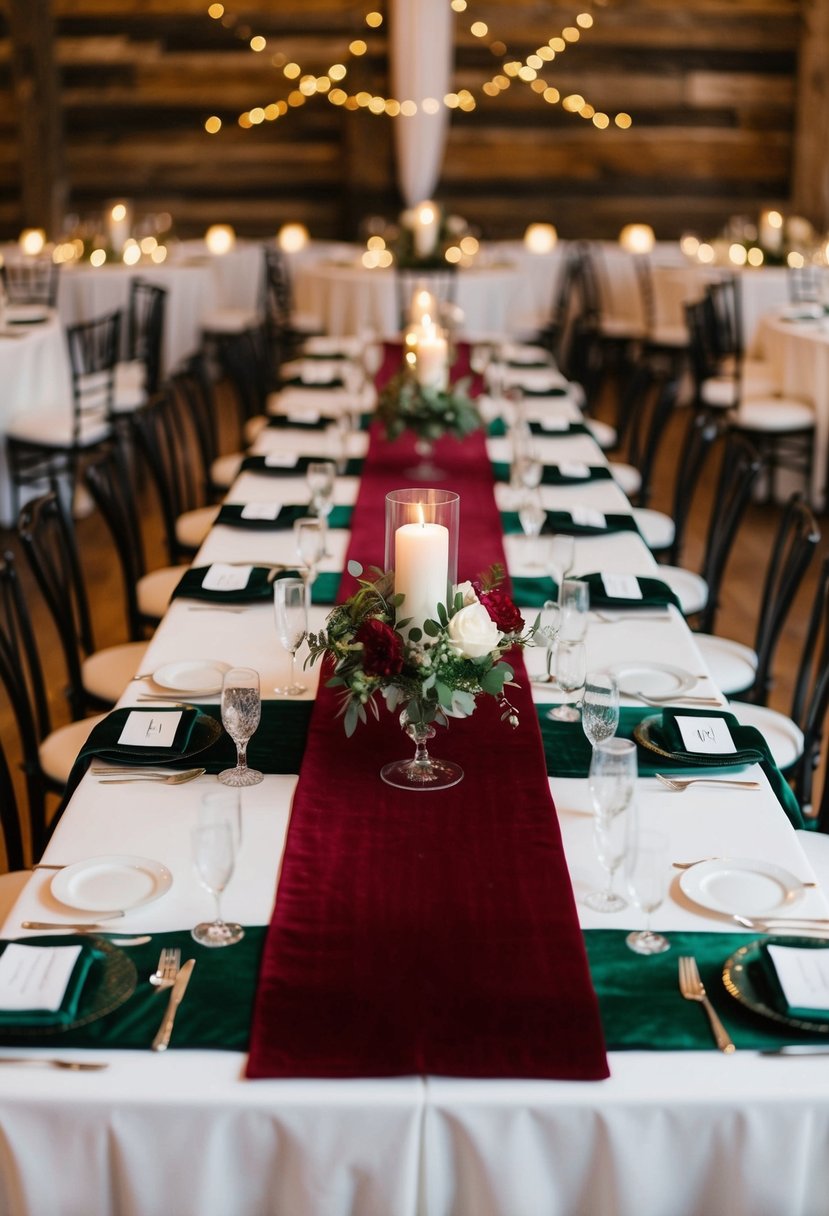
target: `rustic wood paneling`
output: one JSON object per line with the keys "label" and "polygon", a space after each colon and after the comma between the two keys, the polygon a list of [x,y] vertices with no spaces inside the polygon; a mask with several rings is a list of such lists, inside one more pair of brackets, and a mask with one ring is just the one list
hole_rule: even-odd
{"label": "rustic wood paneling", "polygon": [[[468,31],[471,18],[483,19],[516,58],[525,56],[572,21],[580,6],[533,0],[469,1],[467,15],[457,19],[456,87],[476,91],[480,103],[473,114],[454,113],[439,196],[492,237],[517,235],[531,219],[551,218],[565,236],[613,236],[628,219],[649,220],[663,238],[690,228],[713,234],[730,215],[790,202],[795,159],[798,52],[806,7],[827,9],[827,0],[593,0],[594,25],[540,74],[563,93],[578,92],[610,115],[624,109],[634,118],[631,131],[599,131],[589,122],[546,103],[519,81],[492,100],[480,94],[481,81],[498,70],[498,59]],[[212,220],[225,219],[249,235],[263,235],[288,218],[303,218],[317,236],[354,236],[365,213],[394,215],[401,204],[394,181],[391,120],[341,110],[318,97],[276,121],[245,132],[236,125],[239,112],[286,97],[293,86],[270,59],[280,51],[317,74],[343,57],[350,38],[366,35],[368,55],[352,63],[349,79],[382,96],[388,89],[384,29],[367,32],[362,20],[370,5],[344,0],[248,0],[238,10],[227,0],[228,26],[207,17],[207,0],[53,0],[71,212],[89,214],[115,193],[133,196],[138,211],[172,210],[181,235],[197,234]],[[13,235],[25,223],[11,78],[11,43],[0,0],[0,235]],[[212,138],[202,128],[209,113],[221,116],[225,128]],[[246,46],[252,32],[268,37],[267,51],[255,55]]]}

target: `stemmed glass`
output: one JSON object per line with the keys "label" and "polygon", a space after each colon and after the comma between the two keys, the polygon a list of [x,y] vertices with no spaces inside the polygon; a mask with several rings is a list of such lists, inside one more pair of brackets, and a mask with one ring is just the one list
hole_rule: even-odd
{"label": "stemmed glass", "polygon": [[558,635],[559,628],[560,612],[558,604],[551,600],[547,600],[544,604],[539,614],[539,627],[535,634],[533,646],[537,648],[543,647],[545,651],[545,674],[533,675],[533,683],[554,683],[554,677],[552,671],[552,661]]}
{"label": "stemmed glass", "polygon": [[232,875],[235,862],[235,849],[232,823],[227,819],[208,819],[204,822],[200,816],[199,824],[192,831],[192,849],[195,868],[201,884],[215,897],[215,919],[211,922],[200,922],[191,931],[192,937],[200,944],[207,947],[225,947],[236,943],[244,937],[244,929],[237,923],[223,921],[221,910],[221,896]]}
{"label": "stemmed glass", "polygon": [[321,520],[323,527],[323,548],[322,557],[331,557],[327,550],[328,535],[327,520],[333,508],[334,491],[337,471],[335,462],[330,460],[315,460],[309,462],[306,473],[306,479],[311,496],[309,509]]}
{"label": "stemmed glass", "polygon": [[224,674],[221,701],[221,714],[223,726],[235,743],[237,750],[237,762],[234,768],[224,770],[218,775],[219,781],[228,786],[244,787],[259,784],[263,779],[263,773],[248,767],[246,755],[248,742],[258,727],[261,714],[260,685],[258,673],[250,668],[239,667],[231,669]]}
{"label": "stemmed glass", "polygon": [[618,911],[627,906],[625,899],[613,891],[614,876],[625,856],[629,838],[628,815],[635,793],[637,770],[636,744],[631,740],[612,737],[597,743],[593,749],[588,782],[593,808],[593,835],[599,861],[608,874],[608,884],[605,890],[588,893],[584,901],[593,911],[604,912]]}
{"label": "stemmed glass", "polygon": [[575,561],[575,542],[574,537],[563,534],[557,534],[551,539],[548,551],[548,565],[550,574],[557,584],[560,596],[563,583],[572,572]]}
{"label": "stemmed glass", "polygon": [[546,512],[538,500],[536,495],[525,499],[520,504],[518,513],[523,532],[529,543],[530,555],[525,565],[529,569],[543,568],[542,563],[537,559],[536,552],[537,547],[536,543],[546,520]]}
{"label": "stemmed glass", "polygon": [[[563,693],[570,695],[576,693],[584,687],[586,672],[586,650],[583,642],[563,639],[560,632],[555,647],[555,681]],[[549,711],[547,716],[554,720],[567,721],[578,721],[581,714],[577,704],[561,704]]]}
{"label": "stemmed glass", "polygon": [[588,621],[589,599],[589,585],[581,580],[565,578],[561,584],[559,598],[561,616],[560,637],[566,641],[582,641],[586,633]]}
{"label": "stemmed glass", "polygon": [[613,675],[605,671],[590,671],[586,677],[582,702],[582,724],[584,732],[592,746],[614,735],[618,727],[620,714],[618,683]]}
{"label": "stemmed glass", "polygon": [[278,694],[292,696],[302,695],[306,690],[307,686],[296,678],[295,662],[296,653],[306,636],[308,627],[307,596],[306,582],[300,578],[284,578],[276,581],[274,587],[274,603],[277,634],[282,645],[290,653],[291,659],[290,679],[288,685],[276,687],[274,691]]}
{"label": "stemmed glass", "polygon": [[303,517],[296,520],[294,524],[294,535],[297,555],[307,571],[306,581],[310,587],[316,579],[317,573],[317,566],[324,554],[324,522],[316,517]]}
{"label": "stemmed glass", "polygon": [[637,954],[650,955],[664,952],[670,948],[670,941],[650,928],[651,915],[662,903],[667,883],[669,842],[667,834],[651,829],[642,829],[636,822],[636,815],[631,815],[630,836],[625,868],[627,889],[633,903],[645,913],[646,919],[645,928],[628,934],[626,938],[626,945]]}

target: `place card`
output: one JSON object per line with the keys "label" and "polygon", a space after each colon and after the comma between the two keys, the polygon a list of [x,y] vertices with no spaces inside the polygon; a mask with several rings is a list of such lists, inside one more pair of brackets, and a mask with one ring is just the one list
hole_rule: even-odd
{"label": "place card", "polygon": [[611,598],[634,600],[643,598],[642,592],[637,577],[633,575],[612,573],[603,573],[601,577],[606,595]]}
{"label": "place card", "polygon": [[696,754],[719,754],[734,753],[737,749],[725,719],[716,717],[685,716],[677,715],[675,721],[681,735],[685,749]]}
{"label": "place card", "polygon": [[786,1002],[790,1008],[818,1010],[829,1010],[829,950],[782,946],[769,944],[766,950],[773,965]]}
{"label": "place card", "polygon": [[571,510],[571,516],[574,524],[581,526],[599,528],[603,529],[607,527],[606,515],[594,508],[582,505],[576,505]]}
{"label": "place card", "polygon": [[255,520],[276,520],[282,508],[281,504],[262,502],[247,503],[242,509],[240,518]]}
{"label": "place card", "polygon": [[560,474],[564,477],[575,479],[590,479],[590,467],[584,463],[572,461],[570,462],[563,462],[559,464],[559,468]]}
{"label": "place card", "polygon": [[214,563],[208,569],[202,581],[202,588],[209,591],[222,592],[228,592],[242,590],[247,586],[253,569],[252,565],[235,566],[223,563]]}
{"label": "place card", "polygon": [[333,384],[338,377],[334,373],[336,369],[332,369],[330,363],[320,363],[319,361],[307,360],[302,363],[300,376],[303,384],[314,385],[322,385]]}
{"label": "place card", "polygon": [[9,943],[0,957],[0,1009],[7,1011],[40,1010],[56,1013],[60,1008],[82,947],[78,945],[59,947],[28,946],[17,943]]}
{"label": "place card", "polygon": [[136,710],[129,713],[118,740],[118,745],[137,747],[166,748],[172,747],[182,715],[182,710],[171,712],[167,711],[160,713],[147,710]]}
{"label": "place card", "polygon": [[540,425],[543,432],[556,433],[561,433],[569,431],[570,423],[568,419],[559,417],[541,419]]}
{"label": "place card", "polygon": [[296,455],[287,453],[275,453],[268,454],[265,458],[265,466],[273,468],[295,468],[297,460]]}
{"label": "place card", "polygon": [[319,423],[321,416],[320,410],[304,409],[295,409],[288,412],[284,415],[289,422],[298,423],[309,425]]}

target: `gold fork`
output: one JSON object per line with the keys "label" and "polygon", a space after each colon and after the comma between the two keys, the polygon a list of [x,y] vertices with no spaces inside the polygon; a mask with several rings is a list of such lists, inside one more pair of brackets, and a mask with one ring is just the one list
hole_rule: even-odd
{"label": "gold fork", "polygon": [[708,1017],[718,1048],[725,1054],[735,1053],[735,1046],[715,1011],[710,1003],[700,976],[695,958],[691,956],[679,956],[679,986],[683,998],[701,1003]]}
{"label": "gold fork", "polygon": [[176,947],[164,947],[161,951],[156,971],[150,977],[149,983],[159,991],[172,987],[180,967],[180,949]]}

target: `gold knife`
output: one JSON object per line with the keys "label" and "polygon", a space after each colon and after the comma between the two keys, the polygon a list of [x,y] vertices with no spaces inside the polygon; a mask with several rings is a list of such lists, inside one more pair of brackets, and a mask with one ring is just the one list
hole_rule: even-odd
{"label": "gold knife", "polygon": [[181,968],[173,985],[164,1017],[151,1046],[154,1051],[165,1051],[169,1045],[177,1010],[184,996],[193,969],[195,965],[195,959],[190,959]]}
{"label": "gold knife", "polygon": [[42,921],[24,921],[20,923],[23,929],[36,930],[71,930],[75,932],[81,932],[88,931],[93,932],[104,927],[100,922],[107,922],[124,916],[124,912],[102,915],[97,922],[78,922],[74,923]]}

